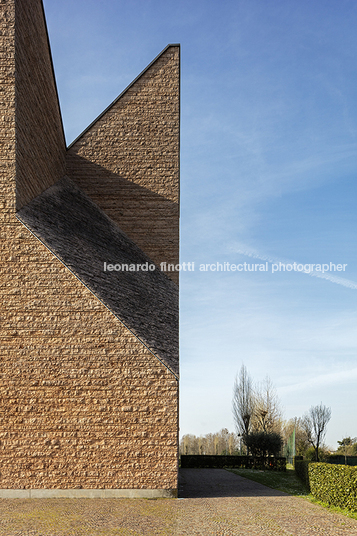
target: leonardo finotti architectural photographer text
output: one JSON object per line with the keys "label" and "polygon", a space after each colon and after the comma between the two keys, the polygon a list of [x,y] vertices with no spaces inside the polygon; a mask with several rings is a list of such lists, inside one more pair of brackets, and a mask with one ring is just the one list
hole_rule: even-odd
{"label": "leonardo finotti architectural photographer text", "polygon": [[[306,273],[318,272],[320,273],[346,271],[347,264],[328,263],[318,264],[282,263],[283,262],[273,263],[268,262],[262,263],[243,263],[237,264],[226,262],[217,262],[213,263],[197,264],[198,271],[205,272],[269,272],[273,273],[280,272],[289,272],[294,271]],[[125,263],[123,264],[111,264],[104,262],[104,271],[112,272],[113,271],[126,271],[133,272],[142,271],[146,272],[156,270],[155,264],[146,262],[142,264]],[[187,271],[191,272],[195,271],[195,262],[185,262],[178,264],[171,264],[163,261],[160,265],[160,270],[164,272],[174,272]]]}

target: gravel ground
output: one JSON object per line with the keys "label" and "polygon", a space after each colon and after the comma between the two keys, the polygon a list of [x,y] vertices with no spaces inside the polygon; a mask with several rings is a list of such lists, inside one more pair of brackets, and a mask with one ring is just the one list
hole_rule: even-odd
{"label": "gravel ground", "polygon": [[303,499],[296,498],[220,469],[183,469],[181,473],[179,499],[159,499],[155,500],[135,499],[0,499],[0,536],[76,536],[157,535],[180,536],[188,535],[217,536],[268,536],[272,535],[291,536],[338,536],[357,535],[357,521],[328,511]]}

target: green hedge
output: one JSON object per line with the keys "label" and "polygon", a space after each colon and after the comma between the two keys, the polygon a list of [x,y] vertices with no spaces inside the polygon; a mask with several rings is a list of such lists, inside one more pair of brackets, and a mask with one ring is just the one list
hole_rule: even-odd
{"label": "green hedge", "polygon": [[299,459],[298,460],[296,456],[294,463],[295,472],[298,477],[303,483],[310,492],[309,475],[309,464],[310,462]]}
{"label": "green hedge", "polygon": [[357,467],[338,465],[334,465],[326,463],[310,463],[308,467],[309,480],[310,484],[311,492],[315,498],[325,503],[339,507],[348,509],[352,511],[357,511]]}
{"label": "green hedge", "polygon": [[221,468],[225,467],[248,468],[272,470],[282,471],[286,471],[286,458],[282,457],[258,457],[231,455],[181,455],[181,468]]}
{"label": "green hedge", "polygon": [[327,458],[326,462],[328,463],[335,464],[339,464],[353,466],[357,466],[357,456],[352,456],[336,455],[331,455]]}

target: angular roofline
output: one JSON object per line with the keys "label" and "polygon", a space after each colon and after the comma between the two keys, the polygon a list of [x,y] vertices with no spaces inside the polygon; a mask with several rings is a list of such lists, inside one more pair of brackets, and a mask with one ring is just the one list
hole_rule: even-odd
{"label": "angular roofline", "polygon": [[65,148],[67,147],[65,134],[63,121],[60,103],[58,90],[53,61],[51,48],[49,35],[46,17],[43,0],[41,0],[41,5],[45,28],[48,47],[50,59],[50,61],[52,73],[55,89],[59,114],[61,123],[62,133]]}
{"label": "angular roofline", "polygon": [[169,44],[156,56],[138,76],[128,85],[108,107],[106,107],[104,111],[92,121],[88,127],[67,147],[67,151],[69,149],[83,136],[94,126],[96,122],[100,120],[112,106],[114,106],[125,93],[143,76],[146,72],[167,50],[172,47],[178,47],[180,50],[180,44],[178,43],[176,44]]}

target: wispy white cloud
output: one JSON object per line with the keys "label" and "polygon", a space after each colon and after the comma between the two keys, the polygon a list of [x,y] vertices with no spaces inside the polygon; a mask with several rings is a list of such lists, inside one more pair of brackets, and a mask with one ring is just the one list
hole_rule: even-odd
{"label": "wispy white cloud", "polygon": [[357,367],[343,370],[336,372],[336,371],[324,374],[318,375],[315,374],[308,378],[291,384],[279,387],[279,394],[283,395],[298,391],[310,391],[313,389],[329,386],[343,384],[357,380]]}
{"label": "wispy white cloud", "polygon": [[[254,250],[243,247],[244,248],[239,247],[231,246],[231,250],[242,255],[276,264],[282,263],[283,264],[301,264],[305,265],[307,263],[299,263],[295,261],[289,259],[277,258],[262,254]],[[344,278],[327,273],[323,273],[318,271],[302,271],[298,272],[310,276],[324,279],[351,289],[357,290],[357,282]]]}

